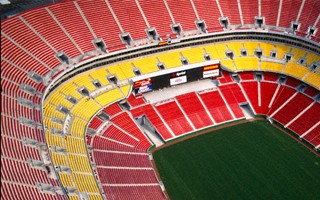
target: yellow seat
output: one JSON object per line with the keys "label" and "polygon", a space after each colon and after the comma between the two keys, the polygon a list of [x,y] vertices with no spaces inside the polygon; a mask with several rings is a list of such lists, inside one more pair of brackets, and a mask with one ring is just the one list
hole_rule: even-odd
{"label": "yellow seat", "polygon": [[285,68],[284,73],[288,74],[297,78],[302,79],[309,71],[309,69],[303,66],[296,64],[297,63],[288,62]]}
{"label": "yellow seat", "polygon": [[161,53],[163,54],[158,54],[157,57],[160,61],[164,63],[166,68],[172,68],[182,66],[181,59],[181,58],[180,54],[176,51],[171,51],[173,52]]}
{"label": "yellow seat", "polygon": [[85,87],[90,91],[92,91],[96,90],[96,89],[92,82],[94,80],[90,79],[90,78],[86,72],[85,74],[78,76],[72,79],[73,82],[80,87],[84,86]]}
{"label": "yellow seat", "polygon": [[73,115],[80,117],[83,119],[88,120],[101,108],[98,104],[88,97],[81,99],[73,108],[70,113]]}
{"label": "yellow seat", "polygon": [[[105,106],[121,98],[123,98],[123,96],[122,95],[118,89],[119,88],[114,88],[116,89],[113,89],[104,93],[103,93],[100,95],[96,97],[95,96],[95,101],[96,101],[101,105],[104,107]],[[96,112],[99,110],[94,111]]]}
{"label": "yellow seat", "polygon": [[67,156],[64,154],[58,153],[51,151],[50,152],[52,157],[52,161],[54,164],[54,165],[58,166],[56,165],[68,166],[69,164],[67,160]]}
{"label": "yellow seat", "polygon": [[58,174],[60,178],[61,182],[64,186],[68,186],[72,187],[75,186],[75,185],[72,179],[72,176],[66,173],[64,173],[58,172]]}
{"label": "yellow seat", "polygon": [[73,179],[76,184],[77,188],[79,192],[97,193],[99,194],[99,190],[96,184],[96,182],[94,177],[91,173],[91,175],[76,173],[72,173],[72,175]]}
{"label": "yellow seat", "polygon": [[283,59],[285,54],[288,53],[289,53],[291,47],[289,46],[284,45],[280,44],[276,44],[277,58],[282,59]]}
{"label": "yellow seat", "polygon": [[57,146],[64,147],[64,144],[63,137],[59,135],[53,134],[51,134],[49,130],[45,130],[47,131],[45,132],[47,144],[50,146]]}
{"label": "yellow seat", "polygon": [[138,58],[133,60],[132,62],[135,66],[135,67],[139,68],[142,74],[146,74],[158,71],[156,56],[145,56],[147,57]]}
{"label": "yellow seat", "polygon": [[220,61],[221,65],[233,71],[235,71],[236,70],[233,63],[231,59],[225,59]]}
{"label": "yellow seat", "polygon": [[240,57],[241,56],[242,42],[232,42],[227,44],[230,51],[231,49],[234,53],[235,58],[236,57]]}
{"label": "yellow seat", "polygon": [[237,68],[237,70],[258,70],[258,58],[256,57],[240,57],[238,58],[234,58],[234,62]]}
{"label": "yellow seat", "polygon": [[68,160],[70,164],[70,168],[72,172],[85,172],[90,173],[92,172],[91,167],[89,163],[89,160],[87,155],[82,155],[68,154]]}
{"label": "yellow seat", "polygon": [[67,152],[79,154],[87,155],[86,146],[84,138],[77,138],[68,136],[64,136],[65,143],[66,149]]}
{"label": "yellow seat", "polygon": [[110,83],[109,82],[107,78],[108,74],[105,67],[99,69],[95,69],[91,71],[89,71],[89,74],[94,80],[98,80],[102,85],[106,85]]}
{"label": "yellow seat", "polygon": [[274,49],[274,44],[265,42],[260,42],[259,45],[260,43],[260,47],[263,51],[263,56],[266,57],[270,57],[271,53]]}
{"label": "yellow seat", "polygon": [[85,130],[87,122],[82,120],[83,119],[80,119],[76,117],[75,117],[72,122],[71,127],[70,133],[72,136],[79,137],[83,137],[85,133]]}
{"label": "yellow seat", "polygon": [[260,69],[263,70],[276,72],[281,73],[284,66],[284,64],[277,63],[273,62],[261,62],[260,65]]}
{"label": "yellow seat", "polygon": [[198,47],[194,47],[192,48],[193,47],[179,51],[183,54],[183,56],[187,58],[189,63],[192,64],[202,62],[206,61],[205,60],[203,54],[204,56],[204,52],[202,48]]}
{"label": "yellow seat", "polygon": [[312,85],[318,89],[320,89],[320,75],[319,73],[311,72],[310,72],[304,80],[305,81],[309,83],[311,85]]}
{"label": "yellow seat", "polygon": [[110,74],[116,74],[118,80],[123,80],[131,78],[135,76],[133,72],[133,67],[129,61],[125,62],[108,66],[107,69],[108,70]]}
{"label": "yellow seat", "polygon": [[245,42],[244,44],[244,48],[247,49],[247,55],[250,56],[254,56],[255,49],[258,49],[258,42]]}

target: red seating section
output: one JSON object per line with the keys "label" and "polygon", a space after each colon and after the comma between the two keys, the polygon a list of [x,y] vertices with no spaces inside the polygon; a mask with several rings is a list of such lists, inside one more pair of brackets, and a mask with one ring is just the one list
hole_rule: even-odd
{"label": "red seating section", "polygon": [[84,0],[82,1],[78,1],[78,3],[82,11],[89,23],[97,37],[98,38],[102,38],[106,44],[107,48],[117,46],[121,44],[122,42],[119,36],[120,31],[121,32],[119,28],[116,24],[116,22],[111,13],[104,0],[94,0],[86,1],[88,0]]}
{"label": "red seating section", "polygon": [[145,38],[147,38],[147,34],[146,34],[145,30],[147,26],[135,2],[136,1],[130,1],[120,0],[122,1],[116,0],[109,0],[109,2],[122,27],[125,33],[126,32],[130,32],[131,37],[135,40]]}
{"label": "red seating section", "polygon": [[305,139],[311,143],[315,146],[318,146],[320,143],[320,125],[319,125],[316,127],[306,135],[305,135],[304,139]]}
{"label": "red seating section", "polygon": [[[14,18],[11,20],[6,20],[4,26],[0,26],[2,27],[2,31],[6,34],[12,39],[19,44],[29,52],[46,64],[49,66],[55,67],[59,64],[59,60],[53,56],[56,53],[33,32],[29,29],[27,25],[26,25],[18,18]],[[30,38],[32,38],[32,41],[30,41]]]}
{"label": "red seating section", "polygon": [[167,140],[173,137],[169,130],[167,128],[164,123],[151,105],[145,105],[131,110],[133,117],[139,117],[145,114],[150,121],[157,130],[161,136],[164,140]]}
{"label": "red seating section", "polygon": [[240,118],[244,117],[242,111],[239,106],[240,103],[246,102],[245,97],[244,97],[242,92],[238,85],[234,83],[226,85],[223,85],[219,87],[221,92],[228,104],[234,114],[236,118]]}
{"label": "red seating section", "polygon": [[101,119],[95,116],[91,121],[89,125],[90,128],[97,129],[103,122]]}
{"label": "red seating section", "polygon": [[304,93],[312,97],[313,97],[318,94],[319,94],[319,91],[314,88],[310,86],[304,90]]}
{"label": "red seating section", "polygon": [[260,83],[261,91],[261,107],[259,108],[255,108],[256,113],[259,114],[267,114],[270,108],[269,107],[270,101],[271,103],[272,98],[275,93],[276,89],[278,86],[278,84],[274,83],[266,82],[262,82]]}
{"label": "red seating section", "polygon": [[269,109],[268,115],[272,115],[274,112],[275,111],[287,101],[287,100],[297,91],[293,89],[285,86],[281,86],[277,94],[270,110]]}
{"label": "red seating section", "polygon": [[258,10],[258,1],[246,0],[241,0],[241,8],[243,20],[244,24],[254,24],[255,22],[255,17],[259,15]]}
{"label": "red seating section", "polygon": [[198,96],[193,92],[194,93],[189,93],[177,96],[176,98],[178,102],[189,118],[195,127],[197,129],[198,129],[212,125],[213,125],[213,123],[199,100]]}
{"label": "red seating section", "polygon": [[245,92],[250,101],[250,102],[254,109],[256,113],[259,113],[255,110],[257,109],[259,110],[260,105],[259,107],[258,88],[258,82],[254,81],[249,81],[251,82],[241,82],[241,86],[242,85]]}
{"label": "red seating section", "polygon": [[156,105],[155,108],[158,110],[162,117],[166,122],[174,133],[176,136],[189,132],[193,130],[191,126],[182,112],[175,101],[171,101],[160,105]]}
{"label": "red seating section", "polygon": [[[23,17],[42,37],[46,40],[58,51],[63,51],[67,54],[66,55],[70,57],[74,57],[80,54],[79,50],[78,50],[67,36],[53,19],[45,9],[37,9],[30,12],[25,13],[24,12]],[[54,32],[56,34],[51,34]]]}
{"label": "red seating section", "polygon": [[199,95],[212,116],[216,123],[221,123],[227,121],[233,120],[233,118],[225,103],[220,94],[217,90],[215,91],[213,91],[199,94]]}
{"label": "red seating section", "polygon": [[158,200],[162,200],[165,198],[164,197],[161,190],[159,186],[149,185],[151,186],[123,186],[121,187],[117,186],[103,187],[104,190],[108,199],[118,200],[127,199],[147,199]]}
{"label": "red seating section", "polygon": [[122,111],[120,107],[117,103],[114,103],[110,105],[105,108],[104,109],[104,113],[105,111],[108,115],[112,116],[117,114]]}
{"label": "red seating section", "polygon": [[312,103],[313,100],[312,100],[306,96],[300,93],[299,93],[290,101],[278,112],[274,115],[274,119],[275,119],[284,125],[285,125],[293,119],[308,106]]}
{"label": "red seating section", "polygon": [[271,81],[275,82],[278,78],[278,74],[269,72],[264,72],[263,75],[265,81]]}
{"label": "red seating section", "polygon": [[[292,130],[294,130],[297,134],[301,135],[305,133],[307,131],[319,121],[319,117],[320,105],[319,103],[315,103],[312,107],[305,112],[289,126],[287,127],[290,128]],[[315,129],[318,130],[318,136],[320,133],[319,129]]]}
{"label": "red seating section", "polygon": [[277,13],[275,13],[275,9],[277,12],[279,9],[279,4],[280,0],[264,0],[262,1],[261,2],[261,15],[265,17],[265,24],[268,25],[276,25],[277,21]]}
{"label": "red seating section", "polygon": [[150,168],[150,161],[147,154],[142,154],[144,153],[138,154],[123,153],[111,152],[105,152],[97,150],[98,151],[94,151],[94,153],[95,161],[98,167],[101,166],[108,166],[119,167],[117,166],[126,167],[133,167]]}
{"label": "red seating section", "polygon": [[172,23],[170,16],[167,10],[163,1],[153,0],[139,0],[140,5],[151,27],[155,27],[157,31],[157,32],[160,36],[164,36],[172,32],[172,30],[170,26]]}
{"label": "red seating section", "polygon": [[131,93],[130,95],[127,99],[129,103],[132,107],[134,107],[145,104],[145,102],[143,98],[141,97],[139,97],[135,98]]}
{"label": "red seating section", "polygon": [[[83,52],[87,52],[92,50],[96,48],[94,46],[92,42],[94,38],[94,37],[89,30],[88,26],[87,26],[82,17],[78,11],[74,3],[75,2],[69,1],[71,2],[66,2],[62,4],[54,4],[48,8],[53,12],[54,16],[58,19],[62,26],[63,26],[73,39],[79,46],[82,50]],[[78,23],[70,23],[70,19],[72,19]]]}
{"label": "red seating section", "polygon": [[202,18],[205,22],[209,32],[222,31],[222,26],[220,25],[219,18],[221,17],[219,11],[216,1],[210,1],[206,2],[201,0],[194,0],[195,8],[196,6],[198,14],[201,20]]}
{"label": "red seating section", "polygon": [[146,151],[151,145],[144,135],[127,112],[124,112],[112,118],[111,121],[117,125],[122,128],[133,136],[139,139],[139,143],[137,144],[136,148],[141,149]]}
{"label": "red seating section", "polygon": [[227,71],[222,71],[222,76],[218,78],[219,82],[223,84],[224,83],[228,83],[233,82],[232,77],[231,79],[230,73],[226,72]]}
{"label": "red seating section", "polygon": [[237,24],[241,24],[240,17],[240,15],[238,7],[237,0],[230,0],[228,1],[219,1],[221,9],[222,9],[223,13],[223,15],[229,18],[230,23],[234,25]]}
{"label": "red seating section", "polygon": [[296,21],[297,16],[301,5],[302,0],[296,0],[294,1],[282,1],[282,7],[280,15],[280,21],[279,26],[284,27],[290,27],[292,21]]}
{"label": "red seating section", "polygon": [[[182,27],[182,30],[186,31],[187,30],[196,30],[195,20],[197,19],[195,15],[195,13],[193,9],[190,1],[172,0],[167,0],[169,7],[175,21],[175,23],[180,23]],[[187,15],[184,13],[188,13]]]}
{"label": "red seating section", "polygon": [[295,88],[302,82],[298,80],[290,77],[287,77],[287,79],[285,83],[285,84]]}
{"label": "red seating section", "polygon": [[252,72],[244,72],[240,73],[240,76],[242,81],[247,80],[254,80],[254,73]]}

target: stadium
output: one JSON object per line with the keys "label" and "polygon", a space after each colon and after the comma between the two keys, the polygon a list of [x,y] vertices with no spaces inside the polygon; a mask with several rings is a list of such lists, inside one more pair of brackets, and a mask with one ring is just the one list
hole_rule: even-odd
{"label": "stadium", "polygon": [[8,200],[31,199],[109,200],[204,199],[319,199],[320,171],[320,31],[320,0],[66,0],[60,1],[8,0],[1,3],[1,199]]}

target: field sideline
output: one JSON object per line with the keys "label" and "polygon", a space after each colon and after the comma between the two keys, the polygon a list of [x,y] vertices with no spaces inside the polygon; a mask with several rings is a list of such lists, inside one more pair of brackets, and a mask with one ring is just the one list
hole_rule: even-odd
{"label": "field sideline", "polygon": [[195,137],[155,151],[153,155],[157,169],[169,195],[172,200],[185,199],[269,199],[320,199],[320,194],[318,190],[320,183],[320,157],[298,142],[282,132],[282,131],[264,121],[255,121],[229,127]]}

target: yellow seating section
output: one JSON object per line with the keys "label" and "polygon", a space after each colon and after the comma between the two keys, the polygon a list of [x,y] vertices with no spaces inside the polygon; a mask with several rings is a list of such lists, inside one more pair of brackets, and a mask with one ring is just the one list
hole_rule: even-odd
{"label": "yellow seating section", "polygon": [[242,44],[244,43],[240,42],[232,42],[227,44],[229,50],[233,50],[235,57],[240,57],[241,55],[241,50],[243,45]]}
{"label": "yellow seating section", "polygon": [[270,57],[271,53],[272,50],[273,52],[274,48],[274,44],[265,42],[261,42],[259,43],[260,45],[260,49],[264,50],[263,51],[263,56],[266,57]]}
{"label": "yellow seating section", "polygon": [[283,64],[272,62],[261,62],[260,64],[260,68],[261,70],[270,71],[277,72],[281,73],[284,66]]}
{"label": "yellow seating section", "polygon": [[98,194],[88,194],[89,199],[94,200],[102,200],[102,197]]}
{"label": "yellow seating section", "polygon": [[310,84],[314,86],[318,89],[320,89],[320,74],[318,74],[320,73],[310,72],[304,80]]}
{"label": "yellow seating section", "polygon": [[139,68],[142,74],[146,74],[158,71],[156,56],[149,56],[151,57],[146,57],[140,58],[140,57],[134,60],[133,61],[132,63],[138,68]]}
{"label": "yellow seating section", "polygon": [[46,130],[45,132],[47,144],[50,146],[57,146],[64,147],[64,141],[63,137],[59,135],[53,134],[50,133],[50,130]]}
{"label": "yellow seating section", "polygon": [[84,139],[85,138],[77,138],[73,137],[65,136],[66,150],[67,152],[79,154],[85,154],[86,156],[86,145]]}
{"label": "yellow seating section", "polygon": [[54,92],[56,93],[53,93],[50,101],[52,104],[58,106],[58,105],[62,105],[68,108],[69,109],[74,105],[66,99],[64,95],[63,95],[58,92]]}
{"label": "yellow seating section", "polygon": [[[129,85],[124,85],[126,86],[122,86],[120,89],[124,95],[125,97],[129,96],[131,86]],[[111,100],[110,102],[112,102]]]}
{"label": "yellow seating section", "polygon": [[162,53],[158,55],[157,56],[160,61],[161,62],[165,63],[165,67],[168,68],[172,68],[182,66],[181,60],[181,56],[180,56],[179,52],[175,51],[172,52]]}
{"label": "yellow seating section", "polygon": [[233,63],[231,59],[225,59],[220,61],[221,65],[225,67],[230,69],[231,70],[235,71],[236,70]]}
{"label": "yellow seating section", "polygon": [[200,47],[193,47],[183,50],[179,51],[183,54],[183,56],[187,58],[190,64],[198,63],[200,62],[204,62],[205,60],[203,54],[204,56],[204,52],[202,48]]}
{"label": "yellow seating section", "polygon": [[237,68],[237,70],[258,70],[258,58],[256,57],[240,57],[238,58],[234,58],[234,62]]}
{"label": "yellow seating section", "polygon": [[[80,197],[75,195],[69,195],[69,200],[80,200]],[[91,198],[90,197],[90,199],[91,199]]]}
{"label": "yellow seating section", "polygon": [[308,52],[307,57],[306,55],[307,60],[306,62],[308,66],[309,65],[314,62],[320,62],[320,55],[318,55]]}
{"label": "yellow seating section", "polygon": [[280,44],[276,44],[277,58],[282,59],[283,59],[285,54],[288,53],[289,53],[289,52],[291,48],[292,47]]}
{"label": "yellow seating section", "polygon": [[99,80],[99,81],[102,85],[106,85],[110,83],[109,82],[107,78],[108,74],[105,68],[98,68],[100,69],[95,69],[88,72],[91,77],[95,80]]}
{"label": "yellow seating section", "polygon": [[72,179],[72,176],[66,173],[64,173],[58,172],[58,174],[63,185],[66,186],[72,186],[70,187],[74,186],[74,183]]}
{"label": "yellow seating section", "polygon": [[91,173],[91,168],[89,162],[87,162],[88,158],[87,159],[87,155],[82,155],[68,154],[68,160],[70,164],[70,168],[74,174],[74,172],[84,172]]}
{"label": "yellow seating section", "polygon": [[67,160],[67,156],[64,154],[58,153],[51,151],[50,151],[52,158],[53,162],[57,165],[67,166],[69,165]]}
{"label": "yellow seating section", "polygon": [[89,91],[94,91],[96,89],[87,73],[85,74],[78,76],[74,79],[73,78],[73,82],[77,85],[81,87],[82,86],[86,87]]}
{"label": "yellow seating section", "polygon": [[302,79],[309,71],[309,69],[303,66],[296,64],[297,63],[288,62],[285,68],[284,73],[288,74],[297,78]]}
{"label": "yellow seating section", "polygon": [[[269,56],[271,51],[275,48],[278,52],[278,57],[283,58],[284,54],[289,52],[291,47],[279,44],[260,42],[231,42],[227,43],[219,43],[198,47],[186,48],[186,49],[160,53],[155,55],[149,56],[95,69],[75,77],[63,84],[53,92],[49,96],[43,106],[43,119],[46,130],[45,132],[46,140],[49,146],[56,146],[65,147],[67,152],[66,155],[50,151],[54,165],[68,165],[72,171],[71,175],[59,172],[59,176],[61,181],[64,186],[76,186],[79,192],[89,192],[89,199],[102,199],[90,166],[90,162],[87,156],[86,146],[84,137],[86,124],[93,115],[103,107],[130,94],[130,84],[108,91],[97,96],[93,99],[83,96],[77,91],[78,87],[76,85],[85,87],[92,91],[97,90],[92,83],[93,80],[98,80],[103,85],[108,85],[107,75],[112,74],[116,74],[119,80],[123,80],[134,77],[132,62],[144,74],[152,73],[159,70],[157,66],[157,59],[165,64],[166,68],[170,68],[182,66],[180,52],[189,60],[189,63],[195,63],[205,61],[203,55],[205,51],[210,55],[212,59],[219,59],[222,65],[234,71],[239,70],[257,70],[259,61],[257,57],[252,57],[259,44],[260,48],[264,50],[264,56]],[[70,109],[70,114],[73,119],[70,129],[70,136],[62,136],[50,133],[51,128],[62,130],[62,125],[52,121],[53,116],[64,120],[66,115],[56,110],[58,105],[62,105]],[[289,62],[285,68],[284,72],[290,75],[301,78],[310,71],[305,67],[295,64],[307,51],[293,48],[291,52],[295,54],[293,62]],[[281,72],[285,65],[279,63],[262,61],[259,69],[268,71]],[[312,72],[306,76],[305,81],[320,89],[320,75]],[[319,61],[319,56],[308,52],[307,59],[307,63],[315,62]],[[235,53],[234,62],[226,57],[225,52],[228,48]],[[79,101],[74,105],[64,98],[69,94]],[[242,44],[248,53],[248,57],[241,57]],[[69,195],[69,199],[79,199],[78,195]]]}
{"label": "yellow seating section", "polygon": [[85,174],[76,173],[72,173],[73,180],[77,183],[77,188],[79,192],[97,193],[99,193],[99,190],[96,184],[96,182],[94,176]]}
{"label": "yellow seating section", "polygon": [[111,74],[116,74],[118,79],[119,80],[123,80],[131,78],[135,76],[133,72],[133,65],[132,67],[131,62],[122,62],[122,63],[111,65],[107,67],[107,69],[110,73]]}
{"label": "yellow seating section", "polygon": [[210,55],[212,59],[222,59],[227,58],[225,52],[227,49],[226,44],[224,43],[220,44],[222,43],[217,43],[213,45],[209,45],[202,47],[205,48],[206,52]]}
{"label": "yellow seating section", "polygon": [[44,123],[48,127],[57,129],[62,130],[63,126],[64,125],[54,122],[53,122],[51,118],[45,116],[43,119]]}
{"label": "yellow seating section", "polygon": [[86,98],[81,99],[73,108],[70,113],[73,115],[80,117],[83,119],[85,119],[89,120],[100,108],[100,106],[94,101],[88,97],[84,97]]}
{"label": "yellow seating section", "polygon": [[84,133],[85,133],[85,129],[87,122],[83,120],[76,117],[75,117],[72,122],[70,133],[72,136],[79,137],[83,137]]}
{"label": "yellow seating section", "polygon": [[291,54],[292,53],[294,55],[292,59],[292,62],[298,62],[301,57],[305,57],[304,56],[306,53],[306,51],[303,51],[297,48],[292,48]]}
{"label": "yellow seating section", "polygon": [[250,56],[254,56],[254,53],[255,49],[258,49],[258,43],[260,42],[248,42],[244,43],[245,50],[246,48],[247,50],[247,55]]}
{"label": "yellow seating section", "polygon": [[[105,106],[111,103],[112,102],[116,101],[116,100],[121,98],[123,97],[119,90],[116,88],[114,89],[113,89],[107,92],[108,93],[103,93],[95,98],[95,102],[96,100],[100,105]],[[96,109],[95,112],[97,111]],[[92,114],[91,116],[93,116]]]}
{"label": "yellow seating section", "polygon": [[63,84],[65,85],[59,89],[62,93],[66,95],[70,95],[78,100],[82,98],[82,96],[77,90],[77,86],[75,86],[71,81]]}

